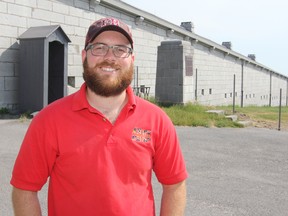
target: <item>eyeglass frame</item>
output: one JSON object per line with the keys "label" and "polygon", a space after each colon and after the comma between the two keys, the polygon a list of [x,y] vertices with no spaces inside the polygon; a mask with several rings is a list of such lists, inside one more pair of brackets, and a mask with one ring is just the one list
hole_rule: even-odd
{"label": "eyeglass frame", "polygon": [[[130,47],[123,45],[110,45],[110,46],[104,43],[95,43],[91,44],[88,44],[86,48],[85,49],[87,52],[90,48],[91,52],[91,54],[94,56],[103,56],[107,55],[107,54],[109,51],[109,49],[112,49],[112,52],[115,57],[120,58],[127,58],[133,53],[133,49]],[[108,48],[105,54],[101,55],[95,55],[93,52],[93,47],[97,45],[102,45],[102,47],[106,47]],[[115,48],[119,48],[120,47],[128,49],[128,53],[127,51],[126,56],[117,56],[115,53]]]}

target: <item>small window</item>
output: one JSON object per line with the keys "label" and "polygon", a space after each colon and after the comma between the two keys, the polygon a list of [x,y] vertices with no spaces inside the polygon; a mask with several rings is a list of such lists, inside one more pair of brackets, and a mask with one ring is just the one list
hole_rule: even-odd
{"label": "small window", "polygon": [[201,92],[202,95],[204,95],[204,89],[202,89]]}
{"label": "small window", "polygon": [[69,86],[75,87],[75,77],[69,76],[68,77],[68,85],[71,85]]}
{"label": "small window", "polygon": [[212,92],[212,88],[209,89],[209,93],[211,96]]}

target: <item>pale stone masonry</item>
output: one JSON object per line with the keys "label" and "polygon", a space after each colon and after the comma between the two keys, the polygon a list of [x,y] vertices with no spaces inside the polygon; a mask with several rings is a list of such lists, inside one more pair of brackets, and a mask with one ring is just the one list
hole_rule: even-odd
{"label": "pale stone masonry", "polygon": [[[135,43],[134,49],[136,57],[135,68],[139,73],[132,83],[133,87],[143,85],[150,88],[149,96],[161,95],[158,99],[164,98],[166,100],[177,103],[197,102],[201,104],[212,105],[231,105],[233,101],[234,78],[235,76],[235,104],[244,106],[251,105],[270,105],[275,106],[279,104],[279,92],[282,88],[282,104],[287,105],[287,98],[288,78],[281,74],[241,54],[198,35],[188,29],[173,24],[149,13],[118,0],[0,0],[0,108],[5,107],[16,112],[19,106],[19,73],[25,73],[19,66],[19,54],[20,44],[17,38],[31,27],[41,26],[60,25],[71,41],[68,46],[68,78],[69,88],[79,88],[83,82],[81,52],[84,47],[85,35],[90,24],[97,19],[108,16],[112,16],[121,19],[131,27]],[[175,39],[182,47],[182,53],[166,54],[169,59],[163,60],[165,64],[178,60],[179,68],[176,69],[177,73],[182,76],[182,82],[171,86],[172,80],[166,82],[160,81],[161,85],[169,85],[164,87],[159,86],[156,88],[157,72],[166,73],[161,67],[166,67],[168,76],[173,77],[173,70],[168,70],[167,66],[160,64],[159,55],[163,42],[174,43]],[[163,89],[168,89],[165,96],[163,91],[155,92],[158,88]]]}
{"label": "pale stone masonry", "polygon": [[194,100],[193,93],[194,95],[193,86],[193,72],[192,67],[187,68],[188,66],[192,66],[193,60],[192,62],[193,51],[192,47],[190,43],[186,41],[179,41],[164,41],[158,49],[157,73],[156,78],[156,91],[155,95],[158,100],[162,102],[168,102],[181,103],[179,104],[190,102]]}

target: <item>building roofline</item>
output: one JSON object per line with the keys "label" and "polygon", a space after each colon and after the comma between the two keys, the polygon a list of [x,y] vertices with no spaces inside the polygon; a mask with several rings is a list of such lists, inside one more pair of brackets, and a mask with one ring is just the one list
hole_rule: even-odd
{"label": "building roofline", "polygon": [[192,41],[196,41],[194,42],[200,43],[209,48],[220,51],[227,55],[233,56],[238,59],[243,61],[243,62],[251,64],[266,70],[267,72],[271,72],[276,74],[287,79],[288,77],[254,60],[239,53],[225,47],[213,41],[192,32],[188,31],[181,27],[161,18],[150,13],[135,7],[127,3],[120,0],[93,0],[105,6],[122,11],[128,14],[136,17],[143,17],[145,20],[145,22],[149,22],[157,25],[162,27],[167,30],[172,29],[174,30],[174,34],[182,35],[184,39],[188,37]]}

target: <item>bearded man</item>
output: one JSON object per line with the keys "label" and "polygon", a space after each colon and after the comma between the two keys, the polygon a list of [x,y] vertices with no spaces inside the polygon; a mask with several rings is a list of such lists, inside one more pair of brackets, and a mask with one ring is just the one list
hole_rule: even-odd
{"label": "bearded man", "polygon": [[155,206],[151,179],[153,170],[163,187],[161,210],[161,215],[165,216],[174,215],[184,215],[186,192],[185,180],[188,176],[175,129],[171,121],[161,109],[147,101],[135,96],[130,85],[132,80],[134,59],[132,33],[128,26],[121,21],[114,18],[104,18],[93,23],[89,28],[82,53],[84,83],[79,91],[73,94],[54,102],[43,109],[32,121],[26,134],[14,166],[11,182],[13,186],[12,197],[15,215],[41,215],[41,210],[38,198],[38,193],[49,178],[48,201],[48,216],[55,216],[115,216],[155,216]]}

